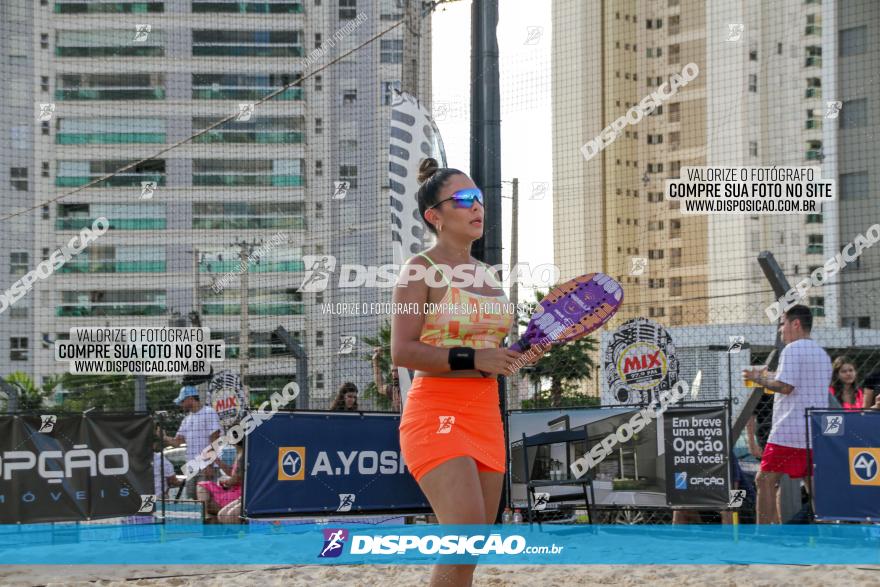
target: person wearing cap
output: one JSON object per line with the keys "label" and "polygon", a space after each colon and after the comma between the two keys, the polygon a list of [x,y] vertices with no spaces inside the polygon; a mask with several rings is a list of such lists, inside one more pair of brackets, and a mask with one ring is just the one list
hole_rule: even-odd
{"label": "person wearing cap", "polygon": [[[183,420],[175,437],[164,436],[164,442],[168,445],[176,447],[186,443],[186,462],[195,461],[203,450],[210,446],[219,436],[221,432],[221,426],[218,414],[210,407],[201,403],[198,390],[193,386],[183,386],[174,402],[184,410],[187,414]],[[185,487],[185,498],[196,499],[196,488],[198,481],[211,479],[212,468],[208,467],[187,481]]]}

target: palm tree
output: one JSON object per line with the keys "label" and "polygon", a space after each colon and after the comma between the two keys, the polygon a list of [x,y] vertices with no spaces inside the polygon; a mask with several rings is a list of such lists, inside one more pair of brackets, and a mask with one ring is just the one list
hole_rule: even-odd
{"label": "palm tree", "polygon": [[35,411],[42,408],[51,391],[57,384],[57,379],[53,377],[47,380],[47,384],[43,387],[38,387],[30,376],[23,372],[18,371],[11,374],[4,379],[9,383],[18,389],[18,394],[17,409],[20,411]]}
{"label": "palm tree", "polygon": [[[380,371],[386,379],[390,377],[391,369],[391,357],[390,353],[391,339],[391,327],[389,321],[384,321],[381,326],[377,337],[364,337],[364,341],[371,350],[362,357],[372,364],[373,349],[379,348],[379,358],[378,362]],[[383,394],[376,386],[375,382],[371,381],[364,390],[364,397],[373,400],[380,410],[391,410],[392,399]]]}

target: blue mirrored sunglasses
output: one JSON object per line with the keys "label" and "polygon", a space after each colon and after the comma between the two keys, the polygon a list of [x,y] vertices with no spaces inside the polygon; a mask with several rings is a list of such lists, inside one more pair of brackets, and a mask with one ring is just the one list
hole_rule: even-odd
{"label": "blue mirrored sunglasses", "polygon": [[453,208],[472,208],[475,199],[481,206],[484,206],[484,201],[482,192],[477,188],[469,188],[455,192],[448,198],[442,200],[429,208],[429,210],[438,206],[447,201],[453,201]]}

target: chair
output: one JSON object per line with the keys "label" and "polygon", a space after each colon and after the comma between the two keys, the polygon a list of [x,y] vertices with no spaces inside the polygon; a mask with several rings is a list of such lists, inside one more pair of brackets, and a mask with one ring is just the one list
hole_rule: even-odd
{"label": "chair", "polygon": [[[532,506],[535,489],[540,487],[561,486],[572,486],[581,485],[590,524],[594,523],[591,503],[595,503],[595,495],[593,485],[594,471],[589,471],[579,479],[570,478],[553,480],[530,480],[528,448],[562,443],[566,444],[565,459],[565,473],[570,476],[570,443],[583,441],[585,447],[589,450],[587,427],[583,426],[583,430],[570,430],[541,433],[531,436],[522,435],[523,458],[528,508],[529,524],[533,523]],[[589,497],[587,491],[587,485],[590,489]]]}

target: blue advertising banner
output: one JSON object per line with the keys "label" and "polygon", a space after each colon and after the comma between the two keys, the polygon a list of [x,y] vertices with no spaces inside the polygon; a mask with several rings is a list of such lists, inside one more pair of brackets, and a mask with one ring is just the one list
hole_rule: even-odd
{"label": "blue advertising banner", "polygon": [[814,509],[816,519],[820,521],[877,521],[880,517],[880,417],[880,411],[811,410],[808,416],[811,422],[811,443],[813,450],[813,463]]}
{"label": "blue advertising banner", "polygon": [[248,436],[246,451],[247,460],[244,491],[244,511],[249,516],[301,513],[427,511],[428,503],[406,466],[400,453],[398,426],[399,414],[381,414],[293,412],[276,414]]}

